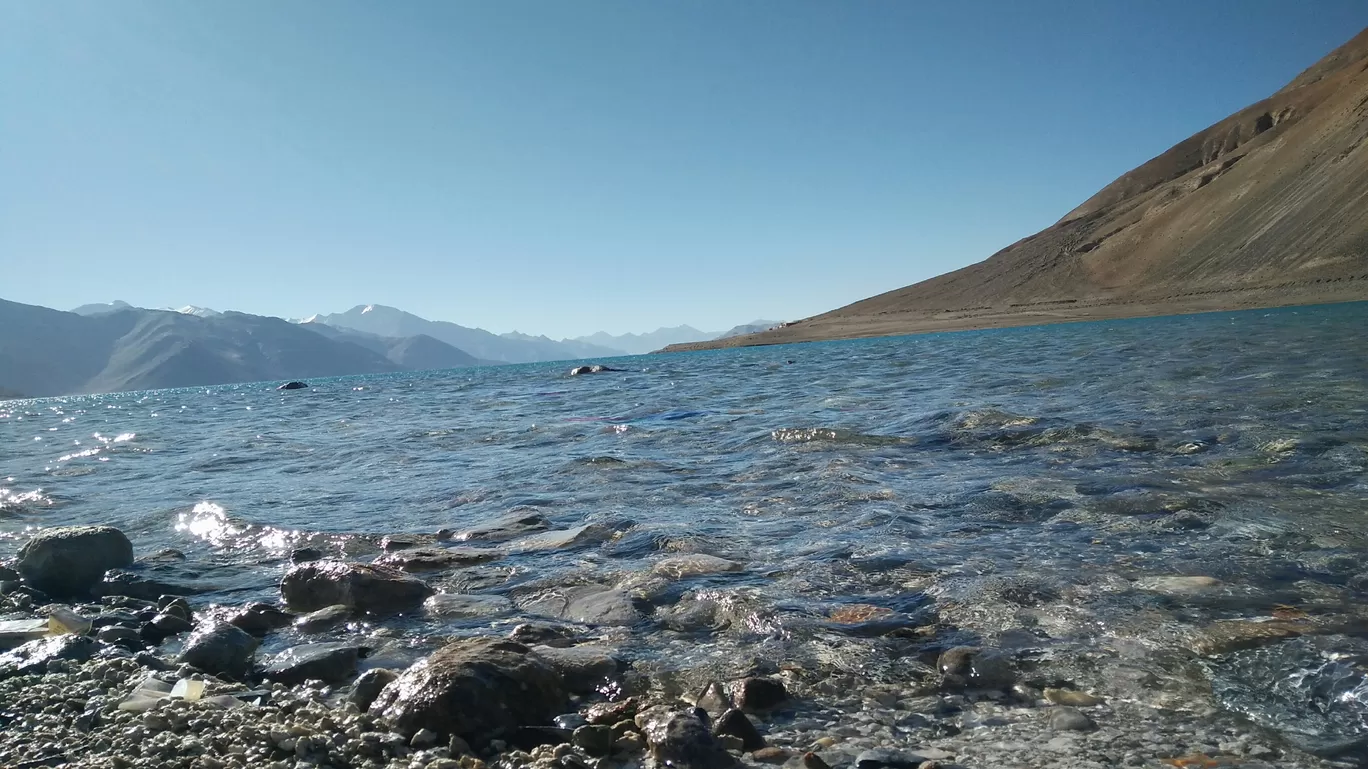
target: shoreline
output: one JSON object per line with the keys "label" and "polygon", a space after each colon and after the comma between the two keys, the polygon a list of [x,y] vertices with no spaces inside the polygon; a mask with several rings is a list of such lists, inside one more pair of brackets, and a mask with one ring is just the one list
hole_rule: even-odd
{"label": "shoreline", "polygon": [[[831,623],[907,655],[903,674],[876,676],[848,666],[763,658],[760,646],[692,681],[629,661],[637,623],[622,622],[602,591],[576,616],[484,627],[473,634],[450,638],[403,670],[366,665],[368,642],[395,636],[383,613],[465,596],[438,592],[424,577],[394,564],[429,563],[439,555],[464,556],[474,548],[405,544],[374,563],[324,558],[315,550],[302,548],[283,570],[279,603],[226,606],[156,592],[177,587],[124,571],[82,589],[103,595],[48,596],[35,586],[78,587],[48,566],[69,556],[129,564],[123,534],[106,526],[40,530],[6,573],[0,607],[6,620],[60,618],[47,634],[0,653],[0,766],[11,769],[45,766],[207,769],[331,767],[335,769],[756,769],[948,769],[1239,766],[1248,769],[1348,769],[1361,766],[1368,738],[1308,746],[1217,705],[1210,692],[1192,681],[1161,692],[1152,681],[1118,678],[1101,668],[1107,649],[1061,645],[1047,666],[1020,650],[977,642],[970,615],[951,604],[913,624],[891,622],[874,606],[853,605]],[[1240,620],[1192,648],[1199,658],[1294,637],[1354,631],[1326,619],[1305,617],[1271,626]],[[649,573],[668,580],[738,572],[742,563],[691,552],[665,557]],[[1219,586],[1209,577],[1165,577],[1136,584],[1183,601]],[[277,655],[260,654],[257,644],[312,622],[337,629],[302,631]],[[512,519],[478,531],[524,535]],[[202,682],[203,697],[176,695],[190,680]],[[39,564],[32,553],[59,553],[63,556]],[[342,621],[370,628],[360,639]],[[1111,670],[1127,669],[1116,655]]]}
{"label": "shoreline", "polygon": [[1123,301],[1103,298],[1031,303],[1034,309],[986,308],[967,310],[915,310],[882,312],[877,315],[840,315],[840,310],[801,320],[773,330],[726,339],[670,345],[656,353],[680,352],[928,334],[932,333],[1043,326],[1096,321],[1132,319],[1351,303],[1368,301],[1368,275],[1345,279],[1349,285],[1331,285],[1292,292],[1262,288],[1213,291],[1179,301],[1138,298]]}

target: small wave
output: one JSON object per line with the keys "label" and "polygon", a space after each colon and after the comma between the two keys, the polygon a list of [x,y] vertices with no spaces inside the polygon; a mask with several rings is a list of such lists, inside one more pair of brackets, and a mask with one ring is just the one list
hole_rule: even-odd
{"label": "small wave", "polygon": [[800,444],[807,443],[825,443],[875,446],[906,444],[907,439],[897,436],[890,436],[867,434],[840,428],[808,427],[806,428],[782,428],[772,431],[771,437],[775,442]]}

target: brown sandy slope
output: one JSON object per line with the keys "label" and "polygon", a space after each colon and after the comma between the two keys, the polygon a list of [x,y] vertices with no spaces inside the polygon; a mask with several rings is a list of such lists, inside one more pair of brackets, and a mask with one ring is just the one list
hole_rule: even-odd
{"label": "brown sandy slope", "polygon": [[767,344],[1176,313],[1368,299],[1368,47],[1367,29],[1270,97],[1224,119],[1117,179],[1049,228],[1014,244],[979,263],[767,332],[706,343],[671,346],[670,350]]}

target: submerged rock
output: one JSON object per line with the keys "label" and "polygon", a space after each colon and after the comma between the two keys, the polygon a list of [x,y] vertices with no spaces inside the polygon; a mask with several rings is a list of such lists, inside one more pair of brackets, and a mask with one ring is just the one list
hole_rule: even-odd
{"label": "submerged rock", "polygon": [[1140,579],[1135,582],[1135,587],[1140,590],[1170,595],[1191,595],[1210,591],[1221,587],[1223,583],[1219,580],[1208,576],[1160,576]]}
{"label": "submerged rock", "polygon": [[455,537],[463,541],[504,541],[527,535],[535,532],[544,531],[551,527],[551,521],[544,515],[537,512],[520,512],[507,515],[495,521],[468,530]]}
{"label": "submerged rock", "polygon": [[473,639],[454,642],[404,671],[397,680],[385,687],[371,706],[370,713],[390,719],[406,735],[427,727],[443,737],[458,736],[474,744],[484,744],[487,740],[511,734],[520,726],[546,722],[563,709],[567,699],[560,676],[549,663],[525,646],[509,641]]}
{"label": "submerged rock", "polygon": [[433,546],[399,550],[388,553],[374,561],[376,565],[397,568],[407,572],[438,571],[480,564],[500,558],[503,554],[497,550],[470,548],[446,548]]}
{"label": "submerged rock", "polygon": [[291,685],[300,684],[307,680],[314,679],[336,684],[351,680],[355,675],[359,661],[368,650],[353,644],[343,643],[315,643],[292,647],[277,655],[262,671],[267,679]]}
{"label": "submerged rock", "polygon": [[396,613],[415,608],[435,591],[425,583],[392,568],[330,560],[324,560],[295,565],[282,579],[280,591],[288,607],[302,611],[313,611],[329,606],[344,605],[356,610],[379,613]]}
{"label": "submerged rock", "polygon": [[634,600],[622,591],[599,585],[582,585],[548,590],[520,599],[517,603],[522,610],[530,613],[584,624],[622,626],[634,625],[644,619]]}
{"label": "submerged rock", "polygon": [[1016,681],[1016,674],[1009,658],[999,650],[973,647],[955,647],[943,652],[938,659],[937,669],[941,673],[944,687],[952,689],[971,689],[1002,690],[1009,689]]}
{"label": "submerged rock", "polygon": [[766,742],[749,718],[740,710],[733,709],[725,712],[718,719],[714,728],[715,735],[730,735],[738,738],[742,741],[743,749],[748,752],[758,750],[766,746]]}
{"label": "submerged rock", "polygon": [[573,368],[569,371],[570,376],[575,376],[589,374],[611,372],[620,372],[625,370],[613,368],[600,364],[593,364],[591,365],[581,366]]}
{"label": "submerged rock", "polygon": [[30,585],[54,597],[87,596],[108,570],[129,567],[134,561],[132,544],[120,530],[106,526],[73,526],[39,530],[19,551],[15,568]]}
{"label": "submerged rock", "polygon": [[613,531],[608,527],[598,524],[587,524],[581,526],[563,530],[545,531],[522,538],[513,543],[512,549],[518,552],[564,549],[600,544],[611,538]]}
{"label": "submerged rock", "polygon": [[322,631],[345,622],[350,619],[352,612],[349,606],[342,605],[332,605],[297,618],[294,622],[296,628],[305,633],[313,633]]}
{"label": "submerged rock", "polygon": [[619,664],[612,651],[604,647],[592,646],[578,646],[563,648],[548,646],[536,646],[531,650],[545,660],[563,677],[565,686],[570,692],[578,694],[587,694],[595,691],[618,672]]}
{"label": "submerged rock", "polygon": [[927,760],[925,756],[917,753],[883,748],[874,748],[862,752],[856,758],[855,765],[856,769],[915,769]]}
{"label": "submerged rock", "polygon": [[750,677],[734,683],[731,688],[731,694],[737,708],[751,712],[767,711],[787,702],[788,696],[784,683],[775,679],[759,677]]}
{"label": "submerged rock", "polygon": [[682,769],[729,769],[738,763],[732,755],[727,752],[695,712],[659,710],[638,715],[637,722],[641,728],[654,759],[662,765]]}
{"label": "submerged rock", "polygon": [[1085,714],[1073,707],[1057,707],[1051,713],[1049,719],[1050,728],[1056,731],[1092,731],[1097,729],[1097,724]]}
{"label": "submerged rock", "polygon": [[224,621],[214,621],[200,625],[186,641],[176,662],[190,665],[205,672],[239,679],[245,676],[251,665],[258,643],[257,639],[241,629]]}
{"label": "submerged rock", "polygon": [[514,608],[510,600],[502,596],[494,595],[477,595],[439,592],[428,598],[423,605],[426,613],[432,616],[456,618],[469,618],[498,615],[510,612]]}
{"label": "submerged rock", "polygon": [[651,569],[651,574],[674,579],[679,579],[716,574],[742,571],[745,566],[734,561],[710,555],[698,553],[669,556],[655,563]]}
{"label": "submerged rock", "polygon": [[278,390],[292,390],[305,389],[309,387],[309,384],[299,381],[291,381],[286,383],[285,383],[276,388]]}
{"label": "submerged rock", "polygon": [[165,595],[180,596],[197,594],[200,590],[183,584],[168,582],[133,572],[116,569],[111,569],[103,575],[102,579],[93,589],[95,594],[102,596],[124,596],[147,601],[154,601]]}

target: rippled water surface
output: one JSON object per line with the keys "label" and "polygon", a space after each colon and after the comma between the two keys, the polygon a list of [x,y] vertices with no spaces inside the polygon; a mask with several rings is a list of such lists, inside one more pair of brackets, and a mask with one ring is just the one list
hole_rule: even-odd
{"label": "rippled water surface", "polygon": [[[1207,701],[1318,740],[1368,732],[1364,596],[1368,575],[1368,305],[1360,304],[627,358],[612,363],[629,371],[572,377],[563,363],[314,381],[307,391],[278,392],[266,384],[0,402],[0,554],[11,555],[31,528],[79,522],[109,523],[129,533],[141,555],[175,547],[188,557],[166,573],[206,591],[203,601],[272,600],[291,548],[307,543],[362,560],[376,554],[383,535],[467,528],[514,511],[543,513],[560,529],[595,523],[594,534],[558,548],[509,546],[498,561],[424,577],[445,590],[525,599],[573,583],[617,585],[635,596],[646,619],[619,639],[642,668],[668,673],[758,659],[891,682],[915,679],[937,647],[963,641],[1003,646],[1047,680],[1055,674],[1172,706]],[[456,619],[420,615],[380,624],[416,653],[444,634],[501,631],[528,617],[516,609],[505,616]],[[743,563],[741,571],[697,576],[646,573],[664,556],[695,551]],[[1291,626],[1284,641],[1202,646],[1213,627]]]}

